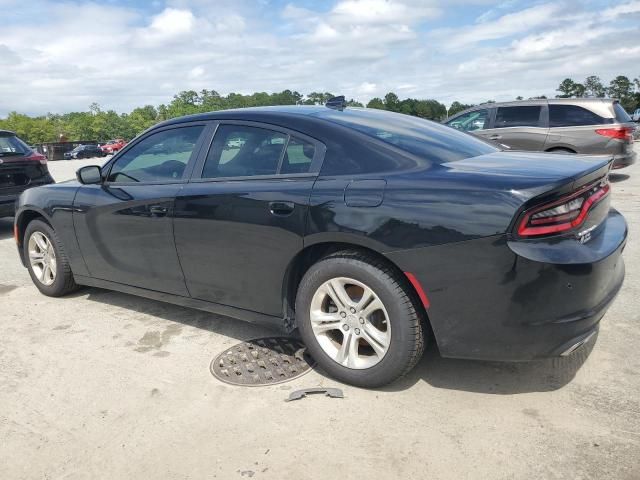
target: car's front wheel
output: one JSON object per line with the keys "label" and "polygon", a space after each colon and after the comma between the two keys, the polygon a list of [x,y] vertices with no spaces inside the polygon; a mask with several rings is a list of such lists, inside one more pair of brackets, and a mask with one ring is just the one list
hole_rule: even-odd
{"label": "car's front wheel", "polygon": [[70,293],[78,288],[74,280],[70,265],[63,248],[54,231],[47,223],[36,219],[29,223],[25,232],[23,246],[23,252],[29,273],[35,286],[45,295],[56,297]]}
{"label": "car's front wheel", "polygon": [[423,316],[417,299],[403,275],[375,258],[357,251],[333,253],[312,266],[305,274],[299,287],[296,302],[296,319],[301,335],[311,354],[322,368],[334,378],[358,386],[373,388],[387,384],[410,371],[420,359],[424,349]]}

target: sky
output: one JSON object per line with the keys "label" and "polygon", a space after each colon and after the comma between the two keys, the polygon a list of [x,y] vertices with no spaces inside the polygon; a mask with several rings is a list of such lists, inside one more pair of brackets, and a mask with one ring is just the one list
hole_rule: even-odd
{"label": "sky", "polygon": [[49,0],[0,0],[3,22],[0,31],[0,117],[13,110],[31,115],[85,110],[95,101],[104,109],[126,112],[139,105],[168,103],[178,91],[212,89],[219,93],[294,90],[304,93],[325,90],[364,102],[393,90],[400,98],[433,98],[448,105],[455,100],[470,103],[542,95],[553,96],[560,81],[568,76],[579,82],[592,73],[607,81],[619,74],[640,78],[640,0],[607,1],[433,0],[150,0],[57,1]]}

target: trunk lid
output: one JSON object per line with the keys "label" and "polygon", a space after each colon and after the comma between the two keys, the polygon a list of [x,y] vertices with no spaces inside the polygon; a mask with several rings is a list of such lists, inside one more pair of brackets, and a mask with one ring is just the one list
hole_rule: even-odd
{"label": "trunk lid", "polygon": [[610,168],[614,157],[606,156],[524,152],[499,151],[494,153],[465,159],[448,163],[444,165],[447,169],[459,174],[470,173],[474,175],[486,176],[487,180],[496,186],[507,189],[526,203],[530,199],[545,194],[551,195],[555,194],[560,195],[574,191],[586,184],[606,176]]}

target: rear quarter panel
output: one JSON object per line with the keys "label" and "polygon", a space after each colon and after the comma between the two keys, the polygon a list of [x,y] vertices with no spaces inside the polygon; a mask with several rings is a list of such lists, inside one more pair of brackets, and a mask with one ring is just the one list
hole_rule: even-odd
{"label": "rear quarter panel", "polygon": [[607,154],[614,155],[623,153],[625,147],[623,142],[616,140],[598,134],[594,131],[599,128],[610,128],[614,125],[609,124],[605,125],[574,126],[568,127],[556,127],[550,128],[544,148],[546,150],[554,148],[567,148],[572,150],[579,154]]}

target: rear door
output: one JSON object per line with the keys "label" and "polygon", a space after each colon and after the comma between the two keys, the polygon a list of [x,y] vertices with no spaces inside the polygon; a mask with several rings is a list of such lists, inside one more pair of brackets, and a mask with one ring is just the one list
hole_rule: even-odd
{"label": "rear door", "polygon": [[208,129],[205,123],[191,123],[154,130],[137,140],[105,167],[105,182],[97,185],[84,185],[79,189],[74,202],[74,224],[79,245],[90,275],[95,278],[177,295],[188,296],[175,248],[172,219],[175,197],[189,176]]}
{"label": "rear door", "polygon": [[549,133],[545,145],[545,150],[556,148],[569,149],[581,154],[602,154],[607,153],[606,145],[610,143],[608,139],[596,133],[596,129],[609,127],[612,120],[603,117],[581,106],[561,103],[563,104],[549,104]]}
{"label": "rear door", "polygon": [[281,315],[283,310],[283,279],[291,261],[302,248],[310,194],[324,154],[324,145],[310,137],[278,127],[251,122],[228,121],[219,124],[207,154],[195,169],[191,182],[183,187],[176,200],[174,225],[176,246],[191,297],[272,315]]}
{"label": "rear door", "polygon": [[544,147],[548,131],[546,119],[547,111],[546,105],[536,104],[528,105],[520,105],[500,106],[496,108],[495,119],[491,128],[482,131],[486,138],[509,147],[515,150],[542,151]]}

